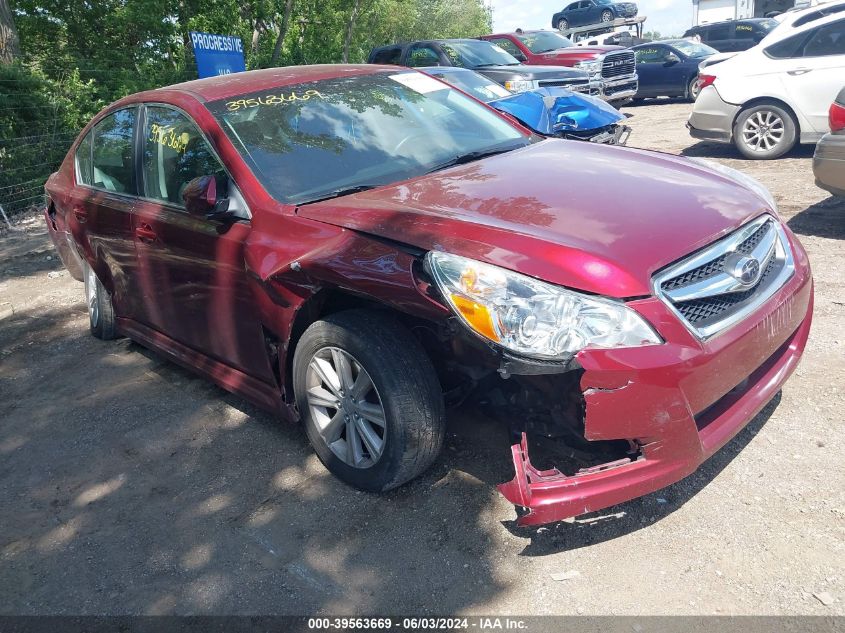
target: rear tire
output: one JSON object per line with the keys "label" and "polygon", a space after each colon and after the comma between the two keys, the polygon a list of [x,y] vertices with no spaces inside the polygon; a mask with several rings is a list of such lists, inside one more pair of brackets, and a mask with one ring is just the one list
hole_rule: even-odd
{"label": "rear tire", "polygon": [[357,488],[378,492],[395,488],[418,476],[434,462],[440,451],[445,433],[445,420],[443,396],[434,368],[417,340],[393,318],[374,311],[352,310],[331,315],[310,325],[297,345],[293,363],[293,379],[295,396],[308,438],[322,463],[338,478]]}
{"label": "rear tire", "polygon": [[693,77],[688,85],[687,94],[687,99],[691,102],[695,102],[700,91],[698,84],[698,76]]}
{"label": "rear tire", "polygon": [[612,22],[613,20],[613,13],[609,10],[604,10],[601,15],[601,21],[604,23]]}
{"label": "rear tire", "polygon": [[93,336],[102,340],[111,340],[117,337],[115,323],[115,317],[111,297],[100,281],[93,269],[86,264],[85,277],[85,290],[86,302],[88,310],[90,331]]}
{"label": "rear tire", "polygon": [[773,103],[759,103],[740,112],[733,126],[733,141],[735,146],[745,158],[766,160],[780,157],[792,149],[798,140],[797,125],[792,116],[786,109]]}
{"label": "rear tire", "polygon": [[562,18],[558,21],[557,26],[558,30],[563,31],[568,29],[569,25],[568,21]]}

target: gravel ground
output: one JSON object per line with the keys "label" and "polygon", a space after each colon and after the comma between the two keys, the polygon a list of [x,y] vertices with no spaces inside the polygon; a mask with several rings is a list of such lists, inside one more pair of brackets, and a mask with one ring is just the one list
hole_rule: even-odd
{"label": "gravel ground", "polygon": [[845,480],[842,457],[845,392],[845,201],[832,199],[813,185],[810,147],[771,163],[743,161],[730,147],[692,141],[684,128],[688,104],[662,103],[628,108],[634,146],[714,159],[754,175],[775,192],[783,213],[810,253],[816,280],[815,324],[803,363],[779,395],[737,438],[689,478],[658,493],[573,521],[531,529],[516,528],[514,510],[493,488],[511,476],[500,430],[468,408],[452,412],[444,455],[426,475],[399,490],[379,496],[356,492],[326,474],[297,428],[285,424],[128,341],[102,342],[89,337],[81,286],[62,270],[38,219],[0,239],[0,614],[171,614],[335,613],[664,614],[845,614]]}

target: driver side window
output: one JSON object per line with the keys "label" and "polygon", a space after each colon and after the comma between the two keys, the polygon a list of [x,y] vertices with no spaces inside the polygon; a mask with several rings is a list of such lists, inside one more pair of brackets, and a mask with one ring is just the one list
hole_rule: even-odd
{"label": "driver side window", "polygon": [[411,48],[409,52],[407,65],[410,67],[418,67],[437,66],[441,65],[439,56],[433,48],[427,45],[418,45]]}
{"label": "driver side window", "polygon": [[224,177],[225,172],[196,126],[189,118],[180,112],[167,107],[155,106],[146,106],[146,114],[143,147],[143,189],[145,197],[181,207],[185,204],[182,195],[189,182],[197,177],[209,175]]}
{"label": "driver side window", "polygon": [[648,47],[644,48],[636,49],[635,53],[636,57],[636,62],[639,64],[660,63],[664,61],[667,55],[667,50],[661,47]]}

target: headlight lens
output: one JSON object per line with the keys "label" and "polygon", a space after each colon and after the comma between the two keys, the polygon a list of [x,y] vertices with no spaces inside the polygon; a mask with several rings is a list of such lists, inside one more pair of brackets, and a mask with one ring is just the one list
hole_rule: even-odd
{"label": "headlight lens", "polygon": [[575,63],[575,67],[586,72],[590,75],[594,75],[600,73],[602,68],[602,63],[597,61],[593,60],[591,61],[583,61]]}
{"label": "headlight lens", "polygon": [[778,208],[777,203],[773,195],[764,185],[754,178],[740,171],[721,164],[715,161],[695,157],[689,159],[735,181],[751,190],[770,206],[773,211],[777,212]]}
{"label": "headlight lens", "polygon": [[581,294],[504,269],[474,260],[433,250],[426,255],[427,264],[440,290],[456,314],[476,333],[511,351],[526,356],[545,359],[562,359],[587,347],[611,348],[659,344],[663,342],[641,316],[620,302]]}
{"label": "headlight lens", "polygon": [[514,80],[512,81],[505,81],[504,87],[508,90],[515,93],[523,92],[533,90],[537,88],[538,84],[536,81],[524,80]]}

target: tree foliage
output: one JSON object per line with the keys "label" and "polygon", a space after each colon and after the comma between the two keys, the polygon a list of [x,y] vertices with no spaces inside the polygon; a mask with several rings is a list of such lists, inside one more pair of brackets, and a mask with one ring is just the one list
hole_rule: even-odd
{"label": "tree foliage", "polygon": [[491,15],[481,0],[0,0],[0,5],[9,5],[13,19],[4,18],[17,32],[14,60],[0,60],[0,202],[9,210],[9,193],[17,194],[13,204],[28,204],[31,190],[18,185],[44,179],[57,164],[78,130],[102,107],[126,94],[197,78],[189,35],[190,30],[235,35],[243,40],[247,69],[314,63],[364,62],[372,47],[394,42],[421,39],[477,36],[491,31]]}

